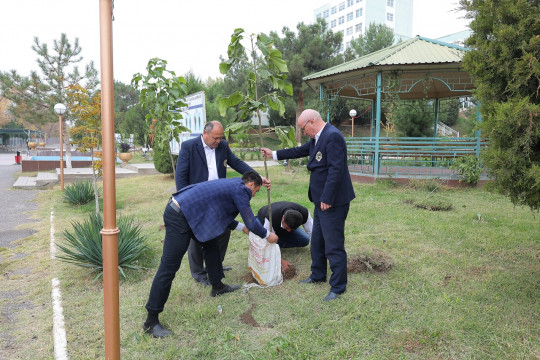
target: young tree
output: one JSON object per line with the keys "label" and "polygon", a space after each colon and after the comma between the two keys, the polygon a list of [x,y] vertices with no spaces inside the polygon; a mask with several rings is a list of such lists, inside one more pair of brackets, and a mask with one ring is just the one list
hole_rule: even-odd
{"label": "young tree", "polygon": [[101,92],[96,92],[90,95],[88,90],[79,85],[69,85],[67,96],[69,106],[74,119],[75,119],[75,125],[70,132],[73,134],[73,144],[77,145],[77,150],[84,152],[90,151],[92,165],[93,182],[95,198],[96,214],[99,218],[99,197],[97,183],[97,178],[101,172],[102,168],[102,160],[93,158],[95,154],[94,150],[98,148],[101,144]]}
{"label": "young tree", "polygon": [[[171,152],[169,143],[173,139],[179,140],[179,134],[183,131],[190,131],[180,124],[180,119],[182,119],[181,108],[188,105],[184,103],[184,99],[187,94],[186,90],[185,78],[176,76],[175,72],[166,69],[167,61],[157,58],[150,59],[146,68],[149,73],[145,76],[139,73],[135,74],[132,79],[132,86],[140,90],[139,104],[149,113],[146,116],[147,121],[157,119],[154,130],[154,136],[155,148],[168,150],[172,171],[175,175],[175,163]],[[156,161],[156,155],[153,160]]]}
{"label": "young tree", "polygon": [[[221,98],[219,102],[220,113],[224,115],[229,107],[240,106],[237,115],[238,120],[250,119],[253,113],[257,114],[259,121],[259,131],[260,147],[263,147],[261,119],[261,111],[267,111],[269,108],[279,112],[282,117],[285,110],[281,93],[292,95],[292,86],[287,80],[288,67],[283,59],[280,51],[275,48],[273,40],[261,32],[259,35],[251,34],[247,48],[242,44],[244,37],[244,29],[238,28],[233,32],[228,49],[228,59],[220,63],[220,72],[225,75],[236,65],[243,62],[248,70],[247,92],[237,91],[230,96]],[[270,190],[267,189],[268,206],[271,212],[270,197]],[[266,160],[264,160],[265,176],[269,179]],[[250,57],[246,56],[246,51],[250,53]]]}
{"label": "young tree", "polygon": [[351,45],[354,50],[356,57],[360,57],[385,48],[391,46],[394,42],[394,34],[393,29],[383,24],[370,23],[365,33],[357,38],[351,41]]}
{"label": "young tree", "polygon": [[475,94],[481,105],[480,110],[483,116],[481,127],[484,136],[489,138],[489,146],[482,157],[483,163],[495,177],[495,186],[515,204],[528,206],[534,210],[540,210],[540,6],[540,2],[536,0],[500,0],[495,3],[485,0],[460,0],[460,9],[466,11],[466,17],[472,19],[470,26],[473,32],[465,44],[472,49],[464,56],[463,65],[473,78],[476,87]]}

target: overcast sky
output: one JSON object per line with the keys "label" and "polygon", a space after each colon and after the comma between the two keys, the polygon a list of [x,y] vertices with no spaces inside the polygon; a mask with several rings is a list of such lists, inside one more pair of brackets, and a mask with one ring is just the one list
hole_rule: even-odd
{"label": "overcast sky", "polygon": [[[145,68],[149,58],[157,57],[167,60],[169,69],[175,71],[177,75],[182,75],[191,70],[203,80],[219,76],[219,55],[225,55],[231,34],[235,28],[242,27],[248,33],[280,31],[283,25],[295,29],[298,22],[312,23],[313,19],[313,10],[325,4],[328,0],[187,0],[115,0],[114,5],[113,40],[114,78],[128,84],[135,72],[146,73]],[[0,72],[15,69],[22,75],[29,75],[30,70],[38,70],[36,62],[37,54],[31,50],[34,35],[42,42],[52,43],[62,33],[66,33],[71,42],[77,36],[82,49],[83,65],[92,59],[100,71],[99,16],[99,0],[14,0],[2,2],[2,18],[0,22]],[[454,12],[458,0],[414,0],[412,36],[419,35],[429,38],[436,38],[467,29],[468,21],[462,18],[463,14]]]}

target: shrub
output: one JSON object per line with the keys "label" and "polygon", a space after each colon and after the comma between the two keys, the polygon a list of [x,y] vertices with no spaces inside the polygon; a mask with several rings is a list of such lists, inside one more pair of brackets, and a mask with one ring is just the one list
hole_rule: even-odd
{"label": "shrub", "polygon": [[[100,232],[103,227],[103,218],[93,213],[89,218],[81,223],[72,221],[73,231],[65,230],[63,235],[67,241],[67,245],[55,244],[65,254],[57,258],[61,260],[90,270],[90,272],[97,272],[94,281],[101,277],[103,272],[102,239]],[[140,269],[137,265],[138,260],[148,249],[145,238],[141,233],[141,229],[140,225],[135,223],[132,217],[119,217],[117,225],[120,232],[118,235],[118,269],[120,274],[126,279],[126,275],[123,269]]]}
{"label": "shrub", "polygon": [[476,184],[480,177],[482,170],[480,166],[479,160],[476,156],[472,155],[465,156],[456,158],[450,166],[450,168],[458,171],[460,175],[464,178],[459,181],[464,181],[470,184]]}
{"label": "shrub", "polygon": [[93,185],[91,181],[80,181],[69,185],[65,188],[63,196],[64,196],[64,201],[72,205],[80,205],[85,204],[95,199],[94,189]]}
{"label": "shrub", "polygon": [[124,153],[129,152],[130,146],[131,148],[130,144],[126,143],[124,143],[124,142],[120,144],[120,149],[122,153]]}
{"label": "shrub", "polygon": [[[169,174],[173,172],[173,170],[170,158],[168,147],[168,142],[160,142],[156,141],[154,145],[154,165],[156,170],[161,173],[165,174]],[[173,160],[176,165],[178,155],[173,155]]]}

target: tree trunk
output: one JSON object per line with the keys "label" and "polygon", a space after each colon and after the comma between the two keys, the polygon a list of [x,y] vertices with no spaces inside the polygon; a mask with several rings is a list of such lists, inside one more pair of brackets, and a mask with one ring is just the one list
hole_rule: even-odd
{"label": "tree trunk", "polygon": [[65,129],[64,144],[66,144],[65,149],[66,149],[65,153],[66,159],[66,167],[68,168],[72,168],[71,157],[70,135],[70,132],[64,121],[63,128],[64,129]]}
{"label": "tree trunk", "polygon": [[94,161],[94,153],[93,148],[90,149],[91,153],[92,170],[93,178],[93,183],[95,198],[96,212],[96,214],[99,218],[99,197],[97,183],[97,176],[95,172]]}
{"label": "tree trunk", "polygon": [[170,145],[170,141],[169,140],[167,144],[168,146],[168,152],[170,157],[173,173],[173,175],[175,183],[176,185],[176,177],[175,164],[173,159]]}
{"label": "tree trunk", "polygon": [[298,125],[298,120],[303,110],[303,96],[304,98],[303,90],[299,90],[299,96],[297,104],[296,115],[296,138],[298,146],[302,145],[301,144],[302,131]]}

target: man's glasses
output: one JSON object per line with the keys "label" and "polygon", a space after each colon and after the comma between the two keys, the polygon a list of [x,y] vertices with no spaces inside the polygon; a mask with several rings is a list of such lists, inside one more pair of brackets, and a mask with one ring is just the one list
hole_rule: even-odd
{"label": "man's glasses", "polygon": [[301,128],[302,131],[305,132],[305,129],[309,122],[310,124],[311,120],[307,120],[309,121],[306,121],[305,125],[302,127]]}

